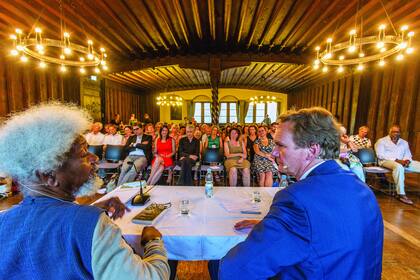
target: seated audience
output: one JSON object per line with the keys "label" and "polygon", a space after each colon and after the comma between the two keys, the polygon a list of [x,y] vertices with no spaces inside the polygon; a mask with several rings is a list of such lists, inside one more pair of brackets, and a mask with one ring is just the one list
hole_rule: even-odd
{"label": "seated audience", "polygon": [[276,173],[276,165],[274,157],[272,153],[275,146],[274,141],[271,139],[267,138],[267,128],[264,126],[259,126],[258,131],[259,137],[255,141],[253,146],[255,153],[254,161],[252,163],[253,172],[255,172],[258,174],[259,186],[262,187],[272,187],[273,183],[273,174]]}
{"label": "seated audience", "polygon": [[143,133],[143,126],[140,122],[133,127],[133,129],[135,134],[128,139],[124,147],[124,149],[127,154],[122,166],[118,183],[118,187],[119,186],[125,183],[134,181],[137,175],[142,175],[142,172],[152,160],[152,137]]}
{"label": "seated audience", "polygon": [[[175,140],[169,136],[169,128],[165,125],[159,130],[159,136],[156,140],[154,151],[155,156],[152,162],[152,166],[150,176],[148,180],[148,185],[155,185],[159,180],[165,168],[172,167],[173,165],[173,157],[176,151],[176,147]],[[170,169],[168,176],[167,183],[171,184],[172,172]]]}
{"label": "seated audience", "polygon": [[124,144],[123,140],[123,136],[117,133],[117,129],[116,125],[110,125],[109,128],[109,134],[104,136],[104,145],[122,145]]}
{"label": "seated audience", "polygon": [[340,153],[339,158],[341,162],[345,165],[361,180],[365,183],[365,177],[364,173],[363,166],[360,161],[353,153],[356,153],[358,150],[356,146],[351,142],[347,134],[346,128],[344,126],[340,126],[339,131],[340,129]]}
{"label": "seated audience", "polygon": [[[144,227],[141,237],[141,242],[144,246],[144,259],[135,253],[122,237],[120,229],[110,220],[123,217],[126,207],[119,199],[114,197],[91,206],[74,203],[76,197],[95,194],[102,183],[95,174],[97,157],[88,152],[86,139],[81,135],[89,125],[89,116],[83,111],[76,107],[54,103],[35,107],[14,116],[0,129],[0,169],[11,175],[18,184],[24,197],[22,202],[8,210],[0,213],[0,234],[1,250],[0,273],[2,279],[120,279],[123,275],[123,279],[169,279],[169,268],[167,258],[160,232],[153,227]],[[18,138],[21,145],[15,145]],[[111,219],[106,213],[110,213]]]}
{"label": "seated audience", "polygon": [[175,140],[176,145],[176,149],[178,149],[178,147],[180,136],[179,125],[175,124],[173,124],[170,129],[170,134],[169,136],[173,139]]}
{"label": "seated audience", "polygon": [[104,139],[105,135],[100,132],[102,129],[102,125],[100,122],[96,122],[92,124],[91,128],[91,132],[87,133],[85,136],[88,145],[103,145],[104,143]]}
{"label": "seated audience", "polygon": [[123,145],[125,145],[129,137],[133,135],[133,131],[131,126],[128,125],[124,127]]}
{"label": "seated audience", "polygon": [[398,196],[398,198],[401,202],[412,205],[413,201],[408,198],[405,193],[405,170],[416,172],[420,172],[420,162],[412,160],[412,155],[409,148],[408,142],[400,138],[401,131],[399,125],[393,125],[389,130],[389,135],[379,139],[375,144],[375,148],[379,164],[384,167],[392,170],[392,175],[393,179],[396,184],[396,189]]}
{"label": "seated audience", "polygon": [[144,133],[147,135],[151,136],[154,142],[156,138],[156,134],[155,129],[152,123],[148,123],[144,125],[145,129]]}
{"label": "seated audience", "polygon": [[[338,158],[339,140],[338,126],[330,113],[322,108],[311,108],[288,112],[280,117],[280,123],[274,139],[276,145],[275,152],[281,167],[280,171],[287,170],[288,175],[296,177],[299,181],[276,193],[268,214],[261,220],[247,220],[239,222],[235,225],[235,229],[253,228],[245,240],[230,250],[220,263],[219,278],[224,279],[351,279],[381,279],[383,243],[384,234],[381,212],[375,197],[369,187],[350,172],[343,169],[333,159]],[[210,262],[211,272],[217,271],[216,262]]]}
{"label": "seated audience", "polygon": [[230,129],[229,139],[226,140],[224,144],[224,150],[226,158],[225,163],[226,172],[229,176],[229,186],[237,186],[237,175],[238,169],[242,171],[243,186],[250,186],[250,162],[246,159],[247,155],[246,148],[243,142],[239,141],[240,131],[236,128]]}
{"label": "seated audience", "polygon": [[186,137],[181,138],[179,142],[178,155],[178,164],[181,168],[180,175],[179,179],[177,183],[178,185],[193,186],[192,173],[192,168],[199,159],[200,151],[200,141],[193,136],[194,130],[194,125],[188,125],[186,129]]}
{"label": "seated audience", "polygon": [[359,134],[350,136],[350,141],[355,145],[357,149],[367,148],[371,148],[372,146],[370,139],[369,140],[366,136],[368,135],[369,129],[367,126],[361,126],[358,131],[358,133]]}

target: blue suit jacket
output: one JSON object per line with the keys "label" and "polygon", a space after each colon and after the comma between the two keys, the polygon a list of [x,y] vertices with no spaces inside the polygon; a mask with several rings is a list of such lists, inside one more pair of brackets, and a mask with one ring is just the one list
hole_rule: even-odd
{"label": "blue suit jacket", "polygon": [[220,279],[265,279],[273,277],[277,279],[330,279],[334,280],[345,279],[380,279],[382,266],[383,236],[383,223],[381,213],[374,195],[369,188],[352,173],[344,170],[334,161],[330,160],[316,167],[307,178],[294,184],[275,195],[269,213],[251,232],[245,241],[236,246],[221,260],[219,274]]}

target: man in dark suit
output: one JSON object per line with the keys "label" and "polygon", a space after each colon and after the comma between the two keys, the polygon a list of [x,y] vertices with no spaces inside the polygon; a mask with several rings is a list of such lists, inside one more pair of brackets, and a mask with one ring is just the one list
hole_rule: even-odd
{"label": "man in dark suit", "polygon": [[134,124],[133,129],[135,134],[129,137],[125,145],[124,149],[127,155],[123,163],[118,183],[118,185],[133,181],[138,173],[142,174],[142,172],[150,163],[152,159],[152,137],[143,133],[143,125],[139,123],[135,125]]}
{"label": "man in dark suit", "polygon": [[220,263],[219,279],[357,279],[380,279],[382,266],[383,236],[383,223],[381,213],[374,195],[368,187],[351,172],[344,170],[332,159],[337,158],[339,150],[339,136],[337,124],[330,113],[322,108],[308,108],[280,116],[280,122],[274,138],[276,146],[274,154],[278,160],[280,170],[296,177],[298,181],[275,195],[270,210],[263,220],[246,220],[236,223],[235,228],[239,230],[249,227],[253,228],[246,240],[230,250]]}

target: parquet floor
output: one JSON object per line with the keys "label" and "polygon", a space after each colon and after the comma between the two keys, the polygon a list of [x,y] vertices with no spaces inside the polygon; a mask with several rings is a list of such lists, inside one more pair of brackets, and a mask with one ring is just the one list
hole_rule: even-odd
{"label": "parquet floor", "polygon": [[[409,193],[410,198],[414,200],[415,205],[411,206],[403,204],[394,198],[379,192],[375,192],[382,211],[384,221],[385,229],[384,233],[385,237],[383,260],[383,280],[409,280],[420,279],[420,197],[419,193]],[[198,261],[194,262],[180,262],[177,270],[178,279],[183,280],[205,280],[210,279],[207,269],[207,262],[203,261]],[[12,205],[17,203],[22,199],[19,195],[0,202],[0,210],[6,209]],[[90,203],[92,199],[79,201],[82,203]]]}

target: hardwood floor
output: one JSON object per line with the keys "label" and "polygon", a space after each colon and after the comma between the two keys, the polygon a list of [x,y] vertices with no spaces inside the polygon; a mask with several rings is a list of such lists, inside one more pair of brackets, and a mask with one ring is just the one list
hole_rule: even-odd
{"label": "hardwood floor", "polygon": [[[408,193],[409,197],[415,202],[414,206],[407,205],[403,204],[394,198],[379,192],[375,192],[382,211],[384,222],[384,238],[383,271],[382,275],[384,280],[409,280],[420,279],[420,197],[418,193]],[[183,262],[179,263],[177,274],[179,280],[205,280],[210,279],[207,269],[207,261]],[[17,203],[21,200],[21,196],[17,195],[0,202],[0,210],[7,209],[12,205]],[[95,199],[86,199],[78,201],[81,203],[89,203]]]}

